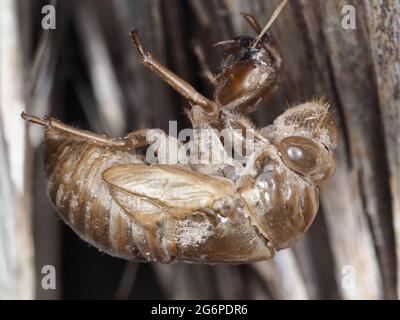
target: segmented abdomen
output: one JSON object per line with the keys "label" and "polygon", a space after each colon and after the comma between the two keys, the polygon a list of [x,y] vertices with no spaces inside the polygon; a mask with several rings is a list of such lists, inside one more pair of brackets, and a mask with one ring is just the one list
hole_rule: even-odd
{"label": "segmented abdomen", "polygon": [[45,161],[48,178],[48,193],[59,214],[81,238],[108,254],[128,259],[145,261],[154,260],[164,263],[169,263],[175,259],[187,261],[207,263],[229,262],[239,263],[263,260],[271,257],[275,251],[267,246],[265,240],[248,220],[240,209],[235,207],[233,198],[227,197],[212,201],[209,207],[184,211],[179,206],[158,208],[153,214],[148,214],[149,202],[127,191],[120,191],[117,185],[112,184],[103,177],[108,168],[125,164],[143,164],[142,156],[127,151],[99,146],[67,133],[47,128],[45,136]]}
{"label": "segmented abdomen", "polygon": [[44,149],[46,172],[49,179],[48,193],[59,214],[73,229],[79,235],[85,240],[102,250],[112,255],[130,259],[141,260],[148,251],[145,247],[144,233],[126,214],[120,206],[114,202],[102,177],[102,173],[108,168],[115,165],[127,163],[142,163],[140,156],[133,153],[108,148],[89,143],[69,134],[53,129],[47,129],[45,135],[45,151]]}

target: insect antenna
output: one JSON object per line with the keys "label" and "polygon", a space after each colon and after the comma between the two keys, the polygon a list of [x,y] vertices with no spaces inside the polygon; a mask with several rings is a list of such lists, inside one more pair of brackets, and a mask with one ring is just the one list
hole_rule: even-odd
{"label": "insect antenna", "polygon": [[[273,23],[277,19],[287,2],[287,0],[282,0],[275,10],[270,19],[267,23],[263,29],[262,29],[253,16],[250,15],[242,12],[241,14],[250,25],[258,34],[258,35],[253,45],[252,44],[252,49],[254,49]],[[217,46],[235,43],[237,41],[233,39],[228,39],[230,40],[225,40],[218,42],[212,46]]]}
{"label": "insect antenna", "polygon": [[228,39],[230,40],[223,40],[218,42],[212,45],[215,46],[220,46],[222,45],[233,44],[237,42],[233,39]]}
{"label": "insect antenna", "polygon": [[[280,14],[281,10],[283,9],[287,2],[287,0],[282,0],[275,10],[270,19],[262,30],[257,37],[252,47],[254,49],[258,43],[262,38],[267,31],[277,18]],[[246,16],[244,17],[247,19],[248,19]]]}

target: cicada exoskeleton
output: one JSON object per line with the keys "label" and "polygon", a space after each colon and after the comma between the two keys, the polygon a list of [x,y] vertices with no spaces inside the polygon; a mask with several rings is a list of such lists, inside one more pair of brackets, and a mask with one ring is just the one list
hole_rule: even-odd
{"label": "cicada exoskeleton", "polygon": [[[257,130],[242,114],[253,111],[260,101],[273,92],[282,69],[282,58],[278,44],[269,32],[257,38],[241,37],[225,42],[234,45],[226,51],[220,74],[215,77],[215,92],[213,100],[206,98],[155,59],[144,47],[136,30],[131,35],[143,63],[192,103],[192,107],[188,114],[195,131],[206,128],[213,129],[239,130],[239,139],[255,147],[250,157],[228,163],[221,162],[211,165],[193,164],[189,162],[172,164],[149,164],[141,150],[149,144],[147,128],[135,131],[122,138],[111,138],[71,127],[55,119],[42,119],[23,113],[25,120],[45,126],[44,150],[49,196],[63,220],[71,226],[78,235],[101,250],[112,255],[128,259],[168,263],[175,260],[205,263],[241,263],[263,260],[272,257],[277,250],[289,247],[308,229],[318,209],[318,186],[327,181],[334,171],[335,161],[332,152],[336,145],[336,127],[326,104],[319,101],[312,101],[287,110],[268,127]],[[260,34],[261,29],[253,17],[243,15],[255,31]],[[243,132],[251,128],[255,133],[250,137]],[[240,174],[230,169],[241,166]]]}

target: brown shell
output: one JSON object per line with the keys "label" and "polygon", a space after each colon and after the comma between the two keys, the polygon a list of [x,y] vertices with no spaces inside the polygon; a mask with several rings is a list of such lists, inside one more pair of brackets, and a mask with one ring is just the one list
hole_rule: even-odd
{"label": "brown shell", "polygon": [[309,227],[317,214],[319,202],[318,199],[318,190],[312,182],[304,179],[286,167],[278,157],[276,148],[269,148],[261,157],[260,169],[257,174],[245,188],[241,191],[241,195],[245,202],[253,220],[270,243],[271,246],[277,249],[281,249],[289,247],[300,238]]}
{"label": "brown shell", "polygon": [[49,179],[49,195],[59,214],[74,230],[81,237],[101,250],[113,255],[128,259],[148,261],[153,260],[165,263],[178,260],[206,263],[239,263],[269,259],[275,251],[267,246],[264,238],[239,209],[244,207],[240,199],[235,199],[235,194],[232,184],[229,180],[211,177],[179,167],[158,165],[150,166],[144,165],[140,156],[130,152],[97,146],[52,129],[47,129],[45,139],[45,158],[46,168]]}

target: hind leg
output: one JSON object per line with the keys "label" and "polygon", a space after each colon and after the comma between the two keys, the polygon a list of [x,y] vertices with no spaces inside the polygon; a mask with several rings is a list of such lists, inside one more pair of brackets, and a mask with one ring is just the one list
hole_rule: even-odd
{"label": "hind leg", "polygon": [[149,129],[141,129],[130,133],[126,136],[122,138],[111,138],[104,135],[97,134],[86,130],[75,128],[64,123],[54,118],[41,118],[22,112],[21,117],[25,120],[29,122],[37,124],[50,128],[59,130],[87,140],[102,146],[122,148],[138,148],[147,145],[146,134]]}

